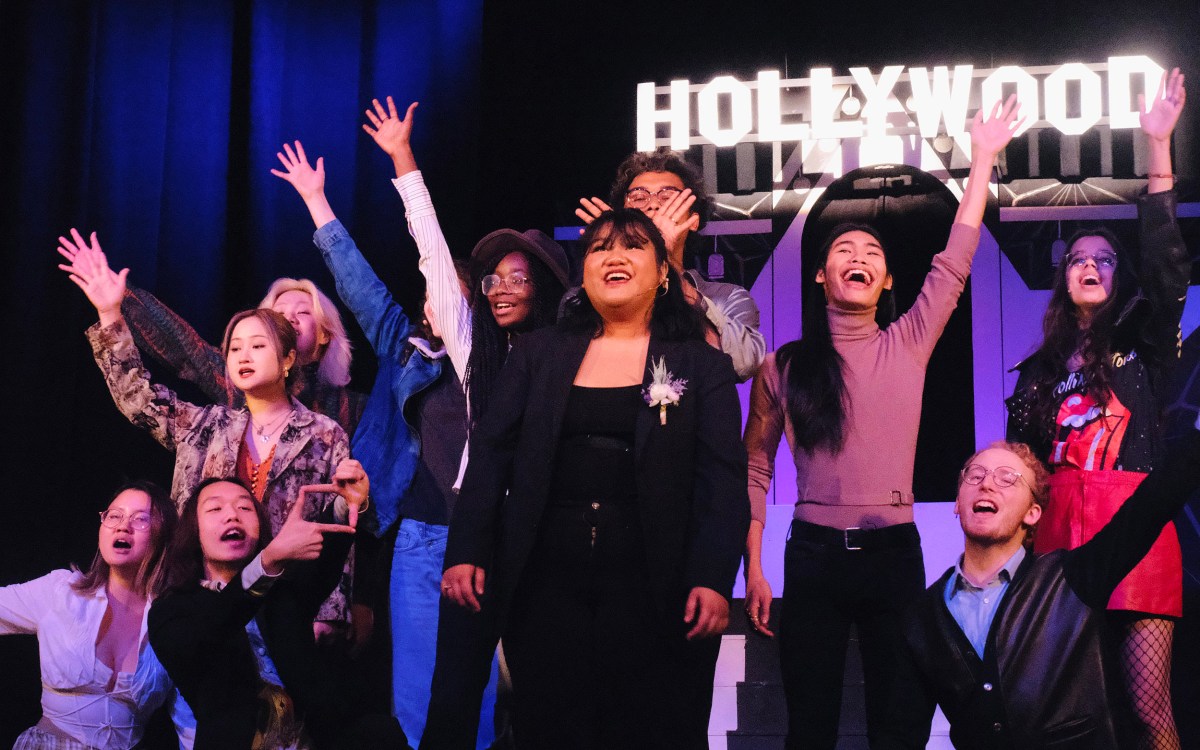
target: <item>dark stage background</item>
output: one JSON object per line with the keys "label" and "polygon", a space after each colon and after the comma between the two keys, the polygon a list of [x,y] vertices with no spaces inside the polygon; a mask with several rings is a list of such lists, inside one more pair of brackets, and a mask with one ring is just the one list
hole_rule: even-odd
{"label": "dark stage background", "polygon": [[[232,312],[255,304],[271,279],[282,275],[310,277],[332,292],[332,282],[311,242],[312,223],[293,189],[268,173],[281,142],[300,137],[311,156],[325,155],[330,202],[401,302],[416,301],[422,290],[400,203],[388,182],[391,165],[359,127],[369,98],[393,93],[399,102],[419,99],[415,145],[453,249],[464,255],[483,233],[502,226],[550,228],[570,222],[579,195],[605,195],[618,161],[633,148],[635,84],[684,77],[698,83],[725,72],[746,80],[765,67],[798,77],[819,64],[833,67],[972,63],[978,67],[1103,61],[1108,55],[1143,54],[1189,73],[1193,94],[1177,144],[1177,172],[1195,176],[1200,166],[1200,17],[1192,0],[1113,3],[896,4],[892,12],[872,15],[858,3],[606,3],[442,1],[424,0],[83,2],[0,0],[0,155],[0,235],[5,333],[10,342],[9,417],[1,454],[9,485],[7,522],[0,524],[0,585],[25,580],[74,561],[84,565],[95,551],[96,513],[123,478],[148,477],[169,484],[169,454],[115,412],[82,333],[96,318],[83,296],[56,268],[55,238],[73,226],[97,231],[115,267],[130,266],[132,283],[151,289],[213,341]],[[0,638],[0,748],[38,717],[36,650],[30,638]],[[1186,621],[1180,631],[1179,723],[1196,738],[1197,627]],[[369,349],[358,339],[354,387],[368,391],[374,369]],[[944,449],[963,456],[971,446],[953,445]]]}

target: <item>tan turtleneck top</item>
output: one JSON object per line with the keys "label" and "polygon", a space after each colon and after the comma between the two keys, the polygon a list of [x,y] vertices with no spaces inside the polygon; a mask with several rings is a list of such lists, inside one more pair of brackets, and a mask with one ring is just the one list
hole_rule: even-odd
{"label": "tan turtleneck top", "polygon": [[979,239],[979,230],[963,224],[954,224],[946,248],[932,259],[932,268],[913,307],[883,331],[875,323],[875,309],[851,312],[828,307],[829,322],[835,347],[844,359],[843,374],[848,395],[846,443],[839,454],[820,446],[810,455],[796,445],[785,398],[786,378],[780,377],[773,352],[767,356],[754,379],[745,437],[749,461],[749,492],[753,519],[765,522],[766,500],[781,435],[786,434],[796,465],[797,497],[794,518],[834,528],[879,527],[912,522],[912,479],[926,368],[932,352],[964,288]]}

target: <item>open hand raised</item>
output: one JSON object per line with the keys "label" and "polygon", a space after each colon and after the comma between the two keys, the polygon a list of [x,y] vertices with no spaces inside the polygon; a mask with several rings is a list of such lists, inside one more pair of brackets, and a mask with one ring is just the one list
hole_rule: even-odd
{"label": "open hand raised", "polygon": [[303,199],[307,200],[324,192],[325,172],[323,162],[323,157],[317,157],[315,170],[310,164],[300,141],[296,139],[294,151],[290,144],[283,144],[284,152],[277,152],[277,156],[285,171],[274,169],[270,170],[272,174],[290,183],[297,191]]}
{"label": "open hand raised", "polygon": [[1184,85],[1184,76],[1177,67],[1169,72],[1164,73],[1148,112],[1145,103],[1145,94],[1138,94],[1138,103],[1141,129],[1152,139],[1169,141],[1181,113],[1186,99],[1186,91]]}
{"label": "open hand raised", "polygon": [[90,236],[90,242],[85,241],[77,229],[71,228],[71,239],[60,235],[58,251],[68,262],[57,266],[69,274],[70,280],[82,289],[99,314],[104,325],[108,325],[120,316],[120,307],[126,291],[126,281],[130,269],[126,268],[117,273],[112,271],[102,250],[95,231]]}
{"label": "open hand raised", "polygon": [[410,148],[410,140],[414,120],[413,113],[419,102],[414,102],[409,105],[403,120],[399,116],[393,98],[388,95],[386,111],[378,99],[372,99],[373,109],[367,109],[365,113],[371,125],[363,124],[363,129],[389,157],[395,157],[398,151]]}
{"label": "open hand raised", "polygon": [[1020,106],[1016,94],[1012,94],[1003,102],[996,101],[989,116],[985,119],[983,108],[976,112],[970,132],[973,159],[978,156],[993,158],[1008,145],[1014,135],[1024,123],[1026,118],[1019,118]]}

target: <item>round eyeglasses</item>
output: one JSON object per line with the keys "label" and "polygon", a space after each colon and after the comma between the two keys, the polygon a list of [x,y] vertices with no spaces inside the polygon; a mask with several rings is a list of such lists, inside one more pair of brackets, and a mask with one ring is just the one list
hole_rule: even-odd
{"label": "round eyeglasses", "polygon": [[978,464],[971,464],[961,471],[962,481],[969,485],[980,485],[987,476],[991,475],[996,486],[1000,488],[1007,488],[1012,486],[1019,480],[1029,486],[1021,473],[1010,467],[1000,466],[990,470]]}
{"label": "round eyeglasses", "polygon": [[1083,253],[1078,253],[1068,256],[1067,261],[1069,267],[1074,268],[1081,268],[1085,266],[1088,260],[1092,261],[1098,269],[1111,270],[1116,268],[1118,261],[1115,255],[1105,253],[1103,254],[1090,255]]}
{"label": "round eyeglasses", "polygon": [[129,526],[135,530],[142,531],[151,527],[151,516],[146,513],[138,513],[128,516],[121,510],[106,510],[99,513],[102,525],[109,528],[114,529],[120,528],[128,518]]}
{"label": "round eyeglasses", "polygon": [[481,286],[484,296],[488,295],[493,291],[499,288],[503,285],[505,291],[513,293],[517,293],[527,285],[532,285],[532,280],[521,274],[513,273],[506,277],[502,277],[496,274],[491,274],[483,277]]}
{"label": "round eyeglasses", "polygon": [[665,186],[654,193],[643,187],[635,187],[628,190],[625,195],[625,206],[629,208],[644,209],[653,202],[657,207],[666,204],[683,190],[673,186]]}

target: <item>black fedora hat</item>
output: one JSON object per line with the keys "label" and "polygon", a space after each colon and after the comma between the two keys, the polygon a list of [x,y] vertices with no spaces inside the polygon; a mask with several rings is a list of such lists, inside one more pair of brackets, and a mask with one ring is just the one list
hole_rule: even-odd
{"label": "black fedora hat", "polygon": [[483,269],[491,269],[506,255],[515,251],[522,251],[542,261],[565,288],[569,287],[569,266],[566,253],[558,243],[540,230],[532,229],[521,232],[506,228],[491,232],[480,240],[471,252],[470,260],[474,277]]}

